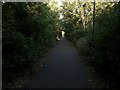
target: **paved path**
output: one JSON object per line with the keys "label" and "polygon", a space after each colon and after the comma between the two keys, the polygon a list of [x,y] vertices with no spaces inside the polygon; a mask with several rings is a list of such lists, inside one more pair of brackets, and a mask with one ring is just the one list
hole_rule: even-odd
{"label": "paved path", "polygon": [[25,87],[26,88],[87,88],[89,85],[88,80],[89,80],[88,76],[89,76],[87,71],[86,68],[82,62],[82,61],[79,56],[77,51],[72,45],[72,44],[65,39],[61,39],[63,40],[58,41],[54,48],[53,48],[48,52],[48,56],[46,58],[46,63],[43,67],[41,71],[32,79],[31,80]]}

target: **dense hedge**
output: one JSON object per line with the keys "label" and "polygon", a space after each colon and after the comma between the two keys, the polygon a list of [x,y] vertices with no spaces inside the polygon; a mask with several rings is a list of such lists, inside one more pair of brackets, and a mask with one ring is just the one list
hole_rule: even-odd
{"label": "dense hedge", "polygon": [[[83,12],[84,17],[83,19],[81,15],[76,12],[72,12],[74,11],[76,6],[77,6],[78,4],[79,8],[78,10],[84,10],[82,6],[83,5],[82,3],[78,3],[77,5],[68,5],[66,8],[70,9],[71,6],[71,11],[64,11],[65,17],[64,16],[65,21],[64,23],[66,35],[66,38],[74,43],[77,47],[79,51],[85,55],[90,57],[89,59],[89,63],[94,67],[96,72],[99,73],[102,78],[104,78],[107,83],[110,87],[119,87],[120,77],[120,57],[119,53],[120,49],[120,4],[118,3],[96,3],[96,7],[95,26],[95,32],[96,33],[92,34],[93,27],[92,24],[92,20],[93,14],[89,12],[90,11],[88,10],[93,8],[88,8],[89,5],[91,5],[91,3],[88,3],[84,4],[85,8],[85,12],[86,11],[90,13]],[[84,24],[85,20],[87,23],[85,23],[85,27],[84,29]],[[83,13],[82,12],[78,12],[81,13]],[[71,19],[70,17],[71,15]],[[77,14],[79,15],[76,15]],[[84,15],[85,14],[87,15]]]}
{"label": "dense hedge", "polygon": [[6,82],[8,82],[14,80],[15,77],[20,76],[19,74],[24,72],[27,70],[25,69],[30,69],[34,63],[35,64],[39,59],[40,61],[40,57],[44,56],[44,55],[48,48],[54,45],[56,41],[56,36],[60,27],[57,26],[58,23],[59,25],[59,20],[58,13],[51,10],[47,5],[48,4],[40,3],[15,3],[9,2],[11,3],[4,3],[2,6],[2,10],[3,26],[2,24],[3,30],[3,41],[2,39],[3,46],[2,44],[3,49],[2,56],[3,54],[2,60],[3,66],[2,64],[3,76],[3,83]]}
{"label": "dense hedge", "polygon": [[120,58],[119,54],[120,48],[120,20],[119,22],[120,18],[120,4],[117,4],[113,7],[109,8],[110,10],[109,12],[106,8],[103,13],[96,17],[96,29],[95,29],[96,31],[94,39],[95,37],[95,45],[94,52],[96,53],[92,54],[96,57],[95,58],[94,62],[96,67],[97,67],[96,70],[98,73],[99,71],[101,75],[105,80],[109,81],[111,81],[107,83],[112,83],[113,85],[113,87],[119,87],[120,77],[119,79],[120,73]]}

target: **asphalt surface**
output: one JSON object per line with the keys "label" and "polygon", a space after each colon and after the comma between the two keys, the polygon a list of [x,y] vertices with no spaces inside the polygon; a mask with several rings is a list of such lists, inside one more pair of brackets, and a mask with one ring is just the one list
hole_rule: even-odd
{"label": "asphalt surface", "polygon": [[39,73],[32,78],[31,78],[30,82],[29,82],[23,87],[28,88],[88,88],[89,86],[89,75],[87,71],[86,67],[83,63],[77,51],[73,45],[70,42],[63,38],[59,41],[57,43],[48,53],[47,57],[46,58],[46,62],[43,66]]}

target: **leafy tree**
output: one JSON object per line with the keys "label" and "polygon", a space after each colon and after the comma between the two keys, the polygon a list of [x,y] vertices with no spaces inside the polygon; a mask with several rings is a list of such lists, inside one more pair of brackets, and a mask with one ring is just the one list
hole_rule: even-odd
{"label": "leafy tree", "polygon": [[44,3],[33,3],[25,2],[27,3],[19,2],[8,2],[3,4],[2,3],[3,11],[3,47],[3,66],[3,88],[6,82],[7,83],[13,81],[15,78],[19,76],[19,74],[26,71],[26,69],[30,69],[38,60],[39,59],[43,56],[48,49],[50,47],[54,45],[56,41],[56,36],[58,32],[57,30],[60,28],[60,23],[58,15],[58,12],[54,11],[52,11],[48,4]]}
{"label": "leafy tree", "polygon": [[94,39],[92,33],[93,27],[92,22],[93,24],[93,3],[91,2],[85,2],[87,3],[82,2],[78,3],[78,2],[69,3],[65,2],[62,7],[64,8],[61,11],[64,17],[63,25],[65,28],[66,38],[74,43],[80,51],[82,53],[87,56],[89,55],[91,58],[89,62],[94,68],[95,66],[95,71],[100,74],[101,77],[104,78],[107,83],[110,87],[119,87],[120,78],[118,77],[120,74],[119,72],[120,70],[119,68],[120,64],[119,60],[120,58],[118,53],[120,49],[120,38],[119,34],[120,34],[119,30],[120,20],[119,22],[120,16],[120,4],[116,2],[117,3],[96,3],[95,18],[95,26]]}

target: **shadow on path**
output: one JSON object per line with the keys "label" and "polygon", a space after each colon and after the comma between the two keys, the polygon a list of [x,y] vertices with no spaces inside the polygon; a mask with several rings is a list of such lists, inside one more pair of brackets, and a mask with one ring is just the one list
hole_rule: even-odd
{"label": "shadow on path", "polygon": [[88,88],[89,86],[88,80],[88,76],[89,76],[85,66],[84,67],[83,63],[82,63],[77,51],[75,49],[70,42],[69,42],[65,39],[63,38],[59,41],[58,41],[54,48],[53,48],[48,52],[48,56],[46,58],[46,63],[43,67],[41,71],[24,87],[26,88]]}

